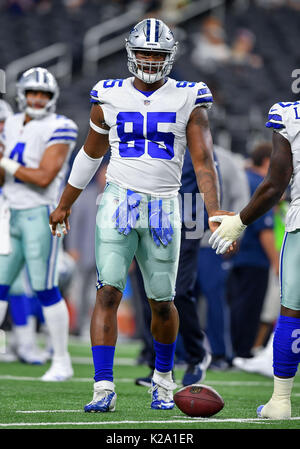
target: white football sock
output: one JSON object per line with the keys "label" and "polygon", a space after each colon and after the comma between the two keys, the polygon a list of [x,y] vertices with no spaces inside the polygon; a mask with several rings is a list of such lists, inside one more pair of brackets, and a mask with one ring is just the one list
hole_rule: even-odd
{"label": "white football sock", "polygon": [[2,325],[5,318],[8,306],[8,301],[4,300],[0,300],[0,326]]}
{"label": "white football sock", "polygon": [[293,387],[294,377],[288,378],[281,378],[274,376],[274,389],[272,397],[273,400],[290,400],[291,392]]}
{"label": "white football sock", "polygon": [[43,305],[43,311],[45,319],[48,329],[52,343],[53,349],[53,357],[63,357],[67,356],[68,352],[68,346],[69,324],[69,315],[65,300],[62,298],[60,301],[50,306],[44,307]]}
{"label": "white football sock", "polygon": [[173,382],[172,373],[172,371],[166,372],[160,372],[155,369],[154,374],[156,374],[163,379],[168,381],[169,382]]}
{"label": "white football sock", "polygon": [[16,325],[14,326],[14,330],[16,337],[16,341],[18,349],[21,346],[27,346],[25,347],[33,346],[33,341],[34,341],[32,333],[32,328],[28,322],[26,325]]}

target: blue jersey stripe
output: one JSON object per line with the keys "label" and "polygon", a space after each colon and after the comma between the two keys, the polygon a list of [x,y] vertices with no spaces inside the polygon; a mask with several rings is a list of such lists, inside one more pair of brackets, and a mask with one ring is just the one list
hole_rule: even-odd
{"label": "blue jersey stripe", "polygon": [[269,114],[268,116],[268,120],[271,121],[271,120],[278,121],[282,122],[282,116],[278,114]]}
{"label": "blue jersey stripe", "polygon": [[56,130],[55,129],[54,134],[60,132],[70,132],[78,134],[78,130],[69,128],[61,128]]}
{"label": "blue jersey stripe", "polygon": [[98,97],[98,92],[95,90],[91,90],[90,95],[96,97]]}
{"label": "blue jersey stripe", "polygon": [[90,102],[91,103],[93,103],[98,104],[99,102],[99,100],[93,99],[91,97]]}
{"label": "blue jersey stripe", "polygon": [[272,122],[268,122],[264,125],[268,128],[274,127],[272,128],[276,129],[281,129],[286,127],[282,124]]}
{"label": "blue jersey stripe", "polygon": [[201,88],[203,89],[199,89],[197,95],[211,94],[210,90],[207,88]]}
{"label": "blue jersey stripe", "polygon": [[51,137],[48,141],[49,142],[55,140],[71,140],[75,141],[76,139],[76,137],[74,136],[55,136]]}
{"label": "blue jersey stripe", "polygon": [[196,99],[195,104],[204,103],[211,103],[213,102],[213,98],[211,95],[210,97],[198,98]]}

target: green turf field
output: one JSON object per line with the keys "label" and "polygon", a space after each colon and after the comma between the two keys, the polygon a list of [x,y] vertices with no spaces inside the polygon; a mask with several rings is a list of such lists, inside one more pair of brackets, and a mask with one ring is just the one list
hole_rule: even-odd
{"label": "green turf field", "polygon": [[[256,407],[269,399],[272,391],[272,380],[263,376],[236,371],[218,372],[208,371],[204,383],[213,387],[221,394],[225,402],[225,406],[221,412],[210,418],[188,418],[177,407],[169,411],[156,411],[150,409],[150,396],[146,387],[136,386],[133,380],[139,376],[146,376],[149,371],[146,366],[135,366],[135,359],[139,351],[139,343],[119,343],[116,352],[116,360],[114,372],[116,389],[118,396],[116,412],[101,414],[102,413],[90,414],[83,412],[83,406],[92,399],[93,368],[89,344],[72,340],[70,346],[75,374],[72,380],[60,383],[42,382],[38,380],[48,366],[31,366],[18,363],[0,363],[0,429],[150,429],[300,429],[300,375],[295,380],[292,398],[292,419],[285,421],[274,421],[258,419],[256,415]],[[181,382],[183,369],[175,369],[177,385]]]}

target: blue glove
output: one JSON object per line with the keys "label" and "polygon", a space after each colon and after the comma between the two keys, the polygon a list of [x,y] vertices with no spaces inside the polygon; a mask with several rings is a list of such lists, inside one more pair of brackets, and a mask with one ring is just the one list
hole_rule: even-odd
{"label": "blue glove", "polygon": [[172,240],[172,235],[174,232],[169,219],[169,214],[164,212],[162,208],[162,200],[154,200],[148,203],[149,223],[149,227],[155,244],[159,247],[161,243],[166,247]]}
{"label": "blue glove", "polygon": [[140,203],[141,199],[141,195],[128,189],[126,198],[118,207],[112,217],[115,222],[115,225],[118,229],[119,233],[123,233],[124,235],[128,235],[134,226],[135,226],[136,222],[139,218],[139,211],[138,207]]}

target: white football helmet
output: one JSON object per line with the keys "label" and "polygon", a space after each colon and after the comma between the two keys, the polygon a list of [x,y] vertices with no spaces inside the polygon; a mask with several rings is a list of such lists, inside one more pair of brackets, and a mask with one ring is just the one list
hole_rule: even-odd
{"label": "white football helmet", "polygon": [[1,99],[0,100],[0,122],[5,121],[7,117],[13,114],[13,111],[10,105],[5,101]]}
{"label": "white football helmet", "polygon": [[[39,119],[44,117],[50,113],[55,111],[56,107],[56,103],[59,96],[59,89],[55,78],[47,69],[39,67],[34,67],[23,73],[17,84],[17,100],[20,111],[25,112],[33,119]],[[51,98],[43,109],[38,109],[28,106],[26,96],[26,91],[43,91],[51,94]]]}
{"label": "white football helmet", "polygon": [[[149,18],[140,22],[132,29],[126,42],[126,48],[128,56],[128,68],[131,73],[146,83],[153,83],[167,76],[170,72],[175,59],[177,48],[177,41],[176,43],[172,32],[166,24],[160,20],[153,18]],[[165,53],[165,59],[162,61],[148,61],[137,59],[135,53],[137,50],[153,52]]]}

